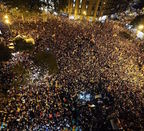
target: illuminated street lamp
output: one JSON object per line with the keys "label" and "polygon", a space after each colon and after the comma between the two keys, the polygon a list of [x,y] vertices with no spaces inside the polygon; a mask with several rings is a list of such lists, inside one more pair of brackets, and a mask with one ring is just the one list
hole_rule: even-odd
{"label": "illuminated street lamp", "polygon": [[83,15],[87,16],[85,15],[87,14],[86,11],[83,11]]}
{"label": "illuminated street lamp", "polygon": [[10,25],[9,15],[8,17],[7,13],[4,17],[4,23],[8,25]]}
{"label": "illuminated street lamp", "polygon": [[9,19],[6,19],[4,22],[9,25],[10,23]]}
{"label": "illuminated street lamp", "polygon": [[7,14],[4,16],[4,22],[8,27],[11,33],[10,25],[11,23]]}

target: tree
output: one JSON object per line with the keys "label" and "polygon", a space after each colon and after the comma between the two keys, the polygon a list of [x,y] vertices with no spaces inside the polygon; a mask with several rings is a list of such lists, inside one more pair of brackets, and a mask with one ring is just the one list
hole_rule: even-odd
{"label": "tree", "polygon": [[[65,9],[68,4],[68,0],[52,0],[52,1],[54,5],[55,11],[59,12],[60,11]],[[51,4],[49,2],[47,3]],[[48,1],[49,1],[49,0],[48,0]]]}
{"label": "tree", "polygon": [[4,44],[0,44],[0,62],[4,61],[8,61],[11,57],[11,53],[8,47],[3,45]]}
{"label": "tree", "polygon": [[59,11],[61,10],[64,10],[68,4],[68,0],[59,0],[59,9],[58,7]]}
{"label": "tree", "polygon": [[39,10],[39,7],[43,5],[41,4],[45,3],[40,0],[3,0],[3,1],[7,6],[12,7],[17,7],[21,9],[37,10]]}
{"label": "tree", "polygon": [[[11,57],[11,53],[8,47],[3,45],[4,44],[0,44],[0,91],[3,91],[1,92],[6,93],[9,88],[8,81],[11,79],[11,73],[9,72],[4,72],[2,71],[3,67],[1,62],[8,61]],[[9,77],[10,79],[8,79]]]}
{"label": "tree", "polygon": [[39,0],[3,0],[3,1],[7,6],[12,7],[19,7],[21,9],[35,10],[39,10],[39,7],[46,6],[50,7],[51,6],[52,8],[52,2],[54,5],[55,11],[57,11],[64,10],[66,6],[68,3],[68,1],[66,0],[49,0],[45,1]]}
{"label": "tree", "polygon": [[29,51],[33,50],[35,43],[34,39],[32,38],[27,38],[24,36],[19,36],[19,35],[13,39],[15,50],[18,51],[28,50]]}

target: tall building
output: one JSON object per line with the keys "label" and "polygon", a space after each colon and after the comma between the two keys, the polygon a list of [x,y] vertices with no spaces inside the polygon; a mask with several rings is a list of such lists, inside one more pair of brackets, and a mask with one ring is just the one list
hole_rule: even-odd
{"label": "tall building", "polygon": [[128,2],[131,0],[68,0],[67,12],[71,15],[71,14],[75,15],[76,19],[79,16],[86,16],[87,18],[92,17],[95,19],[97,17],[101,17],[99,16],[110,14],[121,11],[125,10],[128,5]]}

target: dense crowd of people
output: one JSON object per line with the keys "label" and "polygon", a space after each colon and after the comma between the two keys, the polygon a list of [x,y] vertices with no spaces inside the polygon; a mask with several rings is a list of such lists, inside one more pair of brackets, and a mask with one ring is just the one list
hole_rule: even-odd
{"label": "dense crowd of people", "polygon": [[[77,21],[71,21],[65,18],[56,17],[49,15],[47,22],[42,22],[40,19],[36,22],[29,22],[15,21],[11,27],[13,38],[19,34],[33,37],[36,42],[34,52],[25,52],[18,53],[8,62],[3,65],[2,72],[9,71],[15,64],[21,64],[27,71],[29,75],[25,78],[22,73],[19,77],[13,73],[12,77],[6,78],[6,80],[18,81],[20,79],[21,82],[17,85],[13,85],[8,91],[8,99],[7,103],[3,103],[3,110],[0,114],[0,118],[2,127],[11,130],[72,130],[84,131],[93,130],[91,131],[100,130],[110,130],[113,128],[121,128],[128,130],[144,129],[144,102],[143,98],[144,90],[144,80],[142,67],[143,65],[143,53],[139,52],[138,42],[132,39],[130,40],[120,36],[119,32],[128,32],[118,24],[114,22],[98,23],[89,23],[85,21],[81,22]],[[32,60],[32,56],[40,50],[43,51],[51,51],[55,55],[59,71],[55,74],[49,74],[49,71],[43,70],[35,65]],[[27,83],[20,83],[26,79]],[[112,120],[118,120],[114,124]]]}

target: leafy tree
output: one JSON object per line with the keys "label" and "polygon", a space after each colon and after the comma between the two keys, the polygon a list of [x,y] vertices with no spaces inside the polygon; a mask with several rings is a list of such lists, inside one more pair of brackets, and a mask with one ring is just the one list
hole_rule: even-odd
{"label": "leafy tree", "polygon": [[11,57],[11,53],[8,47],[3,45],[4,44],[0,44],[0,62],[4,61],[8,61]]}
{"label": "leafy tree", "polygon": [[39,7],[46,6],[50,7],[51,6],[52,8],[52,1],[54,4],[55,11],[65,10],[64,9],[68,3],[68,1],[66,0],[51,0],[53,1],[47,0],[46,2],[39,0],[3,0],[3,1],[7,6],[12,7],[19,7],[21,9],[37,10],[39,10]]}
{"label": "leafy tree", "polygon": [[30,50],[28,51],[33,50],[35,42],[34,43],[34,39],[30,38],[22,37],[23,36],[18,36],[13,39],[15,50],[17,51]]}
{"label": "leafy tree", "polygon": [[12,7],[19,7],[21,9],[31,9],[38,10],[40,6],[43,6],[41,5],[45,2],[41,2],[41,0],[3,0],[3,1],[7,6]]}
{"label": "leafy tree", "polygon": [[[52,0],[52,1],[54,5],[55,11],[59,12],[60,11],[65,9],[68,4],[68,0]],[[50,0],[47,0],[47,4],[50,5],[51,5],[49,1]]]}
{"label": "leafy tree", "polygon": [[62,10],[64,10],[68,4],[68,0],[59,0],[59,5],[58,3],[59,7],[58,5],[59,9],[58,7],[59,11]]}

